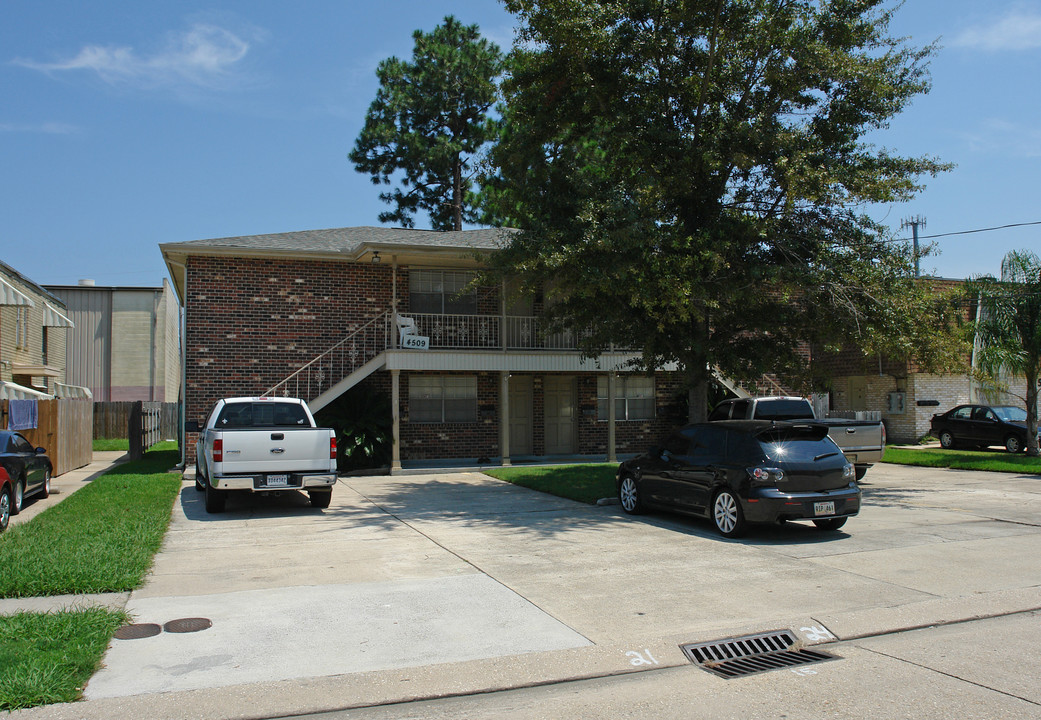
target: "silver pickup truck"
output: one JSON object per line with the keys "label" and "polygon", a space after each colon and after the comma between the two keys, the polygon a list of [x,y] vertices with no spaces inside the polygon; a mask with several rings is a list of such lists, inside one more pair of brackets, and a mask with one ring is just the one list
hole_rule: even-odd
{"label": "silver pickup truck", "polygon": [[197,423],[186,423],[186,430],[201,432],[196,448],[196,489],[205,492],[205,506],[208,513],[223,512],[228,492],[274,492],[286,490],[307,491],[312,507],[329,508],[333,486],[337,480],[335,432],[331,429],[316,427],[312,414],[304,401],[292,398],[240,397],[218,400],[201,429]]}
{"label": "silver pickup truck", "polygon": [[855,467],[857,480],[862,479],[871,465],[882,460],[886,441],[886,432],[882,421],[854,420],[835,418],[816,418],[812,404],[805,397],[777,397],[729,398],[719,403],[708,417],[709,421],[732,419],[801,420],[811,420],[828,426],[828,434]]}

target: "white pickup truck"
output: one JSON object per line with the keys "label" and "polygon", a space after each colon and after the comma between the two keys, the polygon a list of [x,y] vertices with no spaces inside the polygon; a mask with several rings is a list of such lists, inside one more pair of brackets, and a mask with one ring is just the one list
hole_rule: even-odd
{"label": "white pickup truck", "polygon": [[829,436],[839,447],[848,460],[854,464],[857,480],[862,479],[871,465],[882,460],[886,442],[885,426],[881,421],[855,420],[836,418],[816,418],[812,404],[805,397],[777,397],[730,398],[720,402],[709,415],[708,421],[733,419],[798,420],[811,420],[827,426]]}
{"label": "white pickup truck", "polygon": [[205,492],[205,506],[208,513],[223,512],[228,492],[272,492],[295,489],[308,492],[312,507],[329,507],[333,485],[337,482],[336,437],[333,429],[316,427],[312,414],[303,400],[290,398],[242,397],[223,399],[217,402],[201,429],[195,422],[186,423],[186,431],[200,433],[196,448],[196,489]]}

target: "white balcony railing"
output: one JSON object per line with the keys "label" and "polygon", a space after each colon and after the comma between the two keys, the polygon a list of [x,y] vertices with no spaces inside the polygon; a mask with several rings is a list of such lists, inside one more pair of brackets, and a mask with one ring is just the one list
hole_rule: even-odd
{"label": "white balcony railing", "polygon": [[415,320],[417,334],[430,338],[430,349],[576,350],[578,346],[573,332],[547,334],[540,318],[527,316],[497,316],[402,313]]}

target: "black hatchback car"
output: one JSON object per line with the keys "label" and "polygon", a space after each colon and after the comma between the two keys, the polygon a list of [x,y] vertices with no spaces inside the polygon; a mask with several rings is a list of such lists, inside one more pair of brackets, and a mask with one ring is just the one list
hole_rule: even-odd
{"label": "black hatchback car", "polygon": [[684,426],[643,455],[621,463],[617,475],[617,490],[623,510],[634,515],[646,507],[657,507],[710,518],[723,536],[736,538],[747,529],[747,524],[809,519],[821,530],[835,530],[860,511],[861,491],[856,482],[854,467],[829,437],[827,426],[807,422],[722,421]]}
{"label": "black hatchback car", "polygon": [[993,406],[973,404],[958,405],[945,413],[934,415],[931,420],[931,434],[939,439],[943,448],[950,449],[959,445],[964,446],[985,447],[998,445],[1003,446],[1009,453],[1019,453],[1027,447],[1027,414],[1025,408],[1014,406]]}

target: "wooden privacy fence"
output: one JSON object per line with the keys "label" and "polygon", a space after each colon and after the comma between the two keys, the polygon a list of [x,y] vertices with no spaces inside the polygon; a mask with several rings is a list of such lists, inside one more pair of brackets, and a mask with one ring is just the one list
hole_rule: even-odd
{"label": "wooden privacy fence", "polygon": [[[136,402],[94,402],[93,438],[129,438],[128,430],[131,411]],[[178,403],[150,403],[146,402],[145,405],[161,405],[159,432],[162,439],[174,439],[178,437]]]}
{"label": "wooden privacy fence", "polygon": [[[56,399],[37,401],[37,428],[18,430],[35,447],[45,447],[53,467],[53,474],[57,476],[90,463],[92,459],[93,447],[92,420],[94,403],[85,399]],[[3,419],[1,426],[6,429],[8,414],[8,401],[3,399],[0,403],[0,415]]]}
{"label": "wooden privacy fence", "polygon": [[132,403],[128,420],[127,431],[129,442],[129,458],[134,459],[141,459],[145,450],[159,442],[165,437],[162,433],[163,403],[138,401]]}

